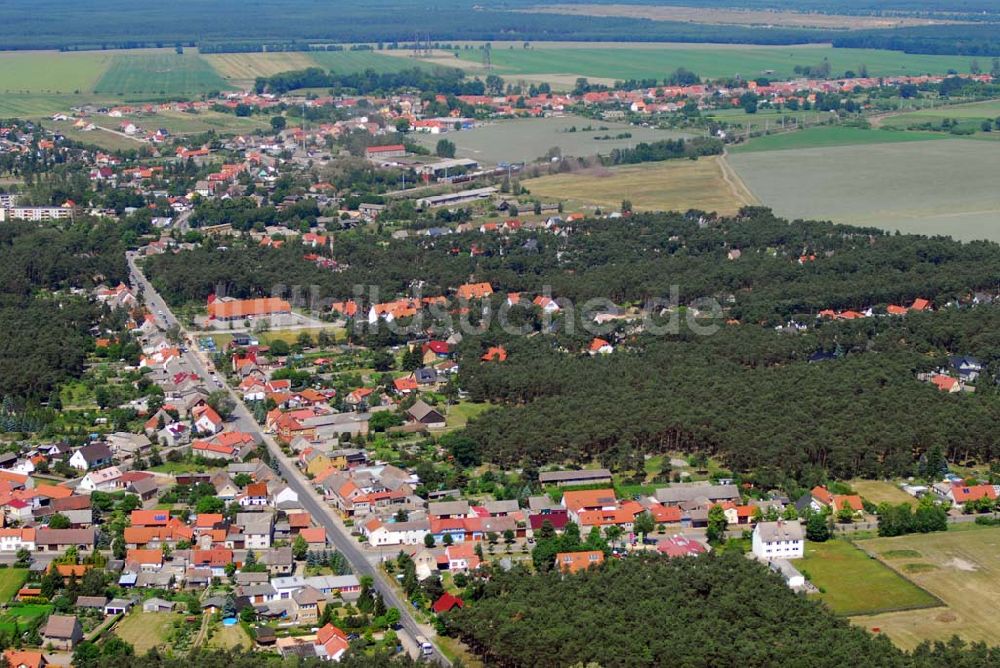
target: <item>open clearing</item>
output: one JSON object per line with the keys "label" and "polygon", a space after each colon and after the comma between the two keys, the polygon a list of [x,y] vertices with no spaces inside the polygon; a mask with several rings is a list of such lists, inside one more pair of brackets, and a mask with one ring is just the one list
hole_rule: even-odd
{"label": "open clearing", "polygon": [[939,606],[940,602],[930,594],[895,572],[884,564],[844,540],[831,540],[824,543],[806,542],[806,556],[793,564],[815,585],[826,591],[817,596],[836,614],[843,616],[875,614],[882,611],[901,610]]}
{"label": "open clearing", "polygon": [[[610,153],[612,149],[631,147],[640,142],[649,142],[688,136],[682,132],[635,127],[625,124],[568,116],[502,121],[470,130],[446,134],[446,138],[455,144],[458,157],[471,158],[483,163],[494,164],[504,161],[529,163],[543,157],[550,148],[558,147],[564,156],[583,157]],[[438,135],[418,134],[414,139],[432,150],[442,137]],[[600,140],[596,138],[609,135],[613,137],[622,133],[631,133],[631,138]],[[589,125],[592,131],[582,131]],[[576,132],[568,131],[573,127],[577,128]]]}
{"label": "open clearing", "polygon": [[226,88],[226,83],[211,66],[196,53],[160,52],[162,53],[135,55],[115,55],[110,66],[95,86],[95,92],[120,95],[175,96],[202,93]]}
{"label": "open clearing", "polygon": [[[976,530],[911,535],[902,537],[873,539],[859,542],[859,546],[884,558],[895,568],[902,570],[907,577],[942,600],[947,607],[876,615],[852,620],[870,629],[877,628],[903,648],[910,649],[925,640],[945,640],[956,634],[968,641],[995,643],[1000,630],[1000,616],[991,613],[1000,603],[1000,528],[980,528]],[[918,556],[892,557],[912,550]]]}
{"label": "open clearing", "polygon": [[897,143],[943,139],[949,138],[947,134],[931,132],[908,132],[837,126],[824,126],[758,137],[732,148],[732,153],[740,153],[758,151],[767,151],[885,143]]}
{"label": "open clearing", "polygon": [[168,644],[167,640],[173,621],[184,618],[182,614],[171,613],[147,613],[139,611],[134,611],[122,619],[114,629],[114,635],[132,644],[137,654],[143,654],[155,647],[164,647]]}
{"label": "open clearing", "polygon": [[818,219],[923,234],[945,234],[961,240],[984,239],[1000,240],[1000,191],[995,188],[996,148],[992,142],[958,139],[734,153],[728,159],[758,200],[774,209],[777,215],[791,219]]}
{"label": "open clearing", "polygon": [[[619,79],[638,78],[654,78],[661,80],[680,66],[708,78],[730,77],[739,74],[745,77],[770,76],[777,78],[792,78],[795,65],[818,65],[827,59],[834,74],[859,69],[863,63],[872,76],[882,76],[931,73],[944,74],[950,69],[968,73],[970,62],[969,57],[908,54],[896,51],[864,49],[836,49],[830,46],[783,46],[656,44],[545,47],[536,45],[524,50],[523,43],[513,48],[493,43],[491,59],[496,72],[508,79],[516,80],[518,75],[535,75],[556,74]],[[481,63],[482,53],[479,49],[459,50],[459,58],[472,63]]]}
{"label": "open clearing", "polygon": [[623,199],[629,199],[636,211],[680,210],[697,209],[728,215],[735,214],[740,207],[753,203],[753,197],[738,180],[727,180],[724,159],[716,155],[695,160],[676,160],[588,170],[542,177],[525,181],[523,185],[533,194],[547,200],[557,199],[568,200],[572,206],[590,205],[615,210],[619,208]]}
{"label": "open clearing", "polygon": [[912,506],[917,506],[917,500],[892,483],[883,481],[865,480],[854,480],[849,483],[856,493],[865,499],[877,505],[883,503],[890,503],[896,505],[905,503]]}
{"label": "open clearing", "polygon": [[552,13],[585,16],[638,18],[660,21],[684,22],[725,25],[759,26],[763,27],[780,26],[806,28],[839,29],[870,29],[943,24],[958,22],[933,19],[902,17],[857,16],[789,11],[747,10],[741,9],[674,6],[629,5],[611,4],[606,5],[592,4],[565,5],[554,4],[540,6],[521,11],[532,13]]}
{"label": "open clearing", "polygon": [[57,93],[70,94],[76,92],[90,92],[115,57],[105,52],[89,52],[70,54],[51,51],[42,52],[17,52],[0,54],[0,91],[6,96],[13,93],[42,93],[53,94]]}

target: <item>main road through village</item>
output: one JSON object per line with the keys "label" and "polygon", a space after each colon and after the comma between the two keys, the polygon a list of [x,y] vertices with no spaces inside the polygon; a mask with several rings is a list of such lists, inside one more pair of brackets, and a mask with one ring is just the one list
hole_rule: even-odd
{"label": "main road through village", "polygon": [[[400,625],[414,637],[421,635],[433,638],[431,626],[418,624],[412,614],[409,604],[376,563],[372,563],[333,510],[325,502],[292,460],[283,453],[276,441],[260,427],[240,397],[226,384],[222,388],[228,392],[236,406],[231,420],[233,428],[253,435],[266,445],[281,474],[288,484],[298,495],[303,506],[310,514],[315,522],[325,527],[329,542],[347,559],[357,576],[371,576],[387,605],[399,609],[401,616]],[[194,344],[194,338],[175,317],[169,307],[136,264],[134,252],[127,253],[133,288],[141,288],[148,308],[156,319],[156,324],[164,330],[176,325],[184,337]],[[184,362],[200,377],[210,384],[214,374],[209,372],[205,361],[197,351],[197,345],[188,345],[183,356]],[[435,648],[433,659],[443,666],[450,666],[451,662]]]}

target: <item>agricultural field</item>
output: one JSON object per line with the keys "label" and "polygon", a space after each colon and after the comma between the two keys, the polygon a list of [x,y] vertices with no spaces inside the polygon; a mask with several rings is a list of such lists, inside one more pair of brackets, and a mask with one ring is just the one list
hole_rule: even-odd
{"label": "agricultural field", "polygon": [[1000,605],[1000,529],[978,527],[965,531],[949,531],[945,533],[916,534],[894,538],[881,538],[863,541],[857,544],[943,601],[946,607],[882,614],[852,620],[858,624],[885,634],[901,647],[909,649],[926,640],[946,640],[955,634],[968,641],[979,641],[993,644],[1000,633],[1000,618],[988,612]]}
{"label": "agricultural field", "polygon": [[27,580],[28,573],[27,569],[18,569],[8,568],[6,569],[0,569],[0,602],[6,603],[12,599]]}
{"label": "agricultural field", "polygon": [[315,51],[308,54],[317,66],[340,73],[351,73],[360,72],[371,69],[378,73],[394,72],[409,67],[421,66],[416,61],[408,65],[405,60],[384,55],[384,52],[362,51],[346,51]]}
{"label": "agricultural field", "polygon": [[941,140],[734,153],[727,158],[755,197],[782,217],[825,220],[923,234],[945,234],[961,240],[983,239],[1000,240],[1000,192],[995,187],[996,149],[992,142],[964,139]]}
{"label": "agricultural field", "polygon": [[831,540],[824,543],[807,542],[805,557],[795,561],[794,565],[811,582],[823,592],[817,595],[835,614],[842,616],[868,615],[895,610],[908,610],[937,606],[941,604],[935,597],[845,540]]}
{"label": "agricultural field", "polygon": [[0,53],[0,91],[5,96],[12,94],[70,94],[91,91],[115,57],[106,52],[86,52],[69,54],[52,51],[33,52],[10,52]]}
{"label": "agricultural field", "polygon": [[[610,43],[597,45],[533,46],[525,49],[522,43],[492,43],[491,61],[497,73],[513,81],[520,75],[556,75],[602,79],[655,78],[661,80],[680,66],[708,78],[732,77],[738,74],[744,77],[767,76],[777,78],[792,78],[795,65],[818,65],[827,59],[833,73],[856,70],[865,65],[872,76],[883,76],[932,73],[944,74],[951,69],[961,72],[969,72],[971,59],[967,57],[907,54],[899,51],[864,49],[836,49],[826,45],[784,46],[725,45],[715,44],[644,44]],[[458,58],[474,67],[481,65],[482,53],[480,49],[460,50]],[[439,53],[436,62],[443,59]]]}
{"label": "agricultural field", "polygon": [[[640,142],[649,142],[688,136],[682,132],[630,126],[626,124],[573,117],[552,117],[501,121],[470,130],[446,134],[446,138],[455,144],[457,157],[471,158],[488,165],[503,162],[531,162],[544,157],[549,149],[558,147],[564,156],[582,157],[610,153],[612,149],[630,147]],[[415,134],[414,139],[433,151],[441,135]],[[629,132],[630,138],[601,140],[596,137],[613,136]],[[582,131],[589,125],[593,130]],[[575,126],[576,132],[568,131]]]}
{"label": "agricultural field", "polygon": [[273,52],[271,53],[240,53],[206,54],[201,57],[213,67],[220,76],[232,84],[251,85],[257,77],[268,76],[283,72],[315,67],[316,63],[307,52]]}
{"label": "agricultural field", "polygon": [[975,103],[947,106],[941,106],[893,115],[880,119],[880,127],[902,129],[926,125],[939,126],[946,120],[957,121],[958,129],[967,130],[978,133],[977,138],[985,138],[1000,139],[1000,132],[982,133],[982,122],[987,121],[994,124],[1000,116],[1000,100],[990,100]]}
{"label": "agricultural field", "polygon": [[142,654],[155,647],[163,648],[169,645],[169,638],[174,621],[182,619],[184,615],[173,613],[147,613],[140,611],[135,611],[123,617],[114,630],[114,635],[132,644],[137,654]]}
{"label": "agricultural field", "polygon": [[849,483],[853,490],[863,498],[875,504],[887,503],[898,505],[905,503],[915,507],[918,500],[904,491],[894,484],[886,481],[865,480],[857,479]]}
{"label": "agricultural field", "polygon": [[95,86],[95,93],[119,95],[172,96],[181,96],[226,89],[226,81],[203,59],[197,53],[187,52],[179,55],[171,50],[154,53],[115,55],[109,67]]}
{"label": "agricultural field", "polygon": [[522,184],[533,194],[544,199],[563,199],[568,201],[571,207],[589,205],[614,210],[619,208],[623,199],[631,200],[634,210],[687,210],[693,208],[733,215],[740,207],[754,203],[753,196],[731,172],[724,158],[711,156],[700,158],[696,161],[678,160],[605,168],[599,168],[578,172],[552,175],[526,181]]}
{"label": "agricultural field", "polygon": [[172,111],[160,111],[155,114],[133,120],[138,126],[150,129],[164,128],[173,134],[193,134],[205,132],[211,130],[221,134],[234,134],[251,132],[256,129],[270,128],[269,117],[261,115],[246,117],[238,117],[234,114],[222,113],[211,111],[202,111],[195,113]]}
{"label": "agricultural field", "polygon": [[751,139],[745,143],[734,146],[729,150],[734,153],[843,146],[907,142],[944,139],[949,137],[945,134],[933,132],[909,132],[838,126],[823,126],[794,131],[777,133]]}

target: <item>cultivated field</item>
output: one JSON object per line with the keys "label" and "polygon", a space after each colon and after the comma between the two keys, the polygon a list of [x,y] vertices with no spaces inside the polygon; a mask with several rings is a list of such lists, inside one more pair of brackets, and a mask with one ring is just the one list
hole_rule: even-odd
{"label": "cultivated field", "polygon": [[[680,132],[633,127],[626,124],[572,117],[554,117],[501,121],[472,130],[450,133],[445,136],[456,145],[457,155],[489,164],[501,162],[532,162],[543,157],[550,148],[558,147],[564,156],[582,157],[610,153],[612,149],[629,147],[641,142],[648,142],[686,136]],[[414,138],[432,150],[441,136],[418,133]],[[613,136],[626,132],[632,135],[626,139],[597,140],[599,136]],[[588,126],[593,127],[591,131],[581,131]],[[577,127],[577,132],[568,132],[573,127]]]}
{"label": "cultivated field", "polygon": [[941,24],[954,22],[937,19],[892,16],[888,17],[861,15],[856,16],[792,11],[775,11],[701,7],[603,4],[564,5],[554,4],[521,11],[529,12],[606,17],[644,18],[649,20],[727,25],[759,26],[764,27],[779,26],[805,28],[836,29],[871,29]]}
{"label": "cultivated field", "polygon": [[629,199],[636,211],[680,210],[697,209],[728,215],[735,214],[740,207],[754,203],[752,195],[729,173],[723,157],[703,157],[696,161],[678,160],[588,170],[574,173],[552,175],[525,181],[524,185],[532,194],[547,200],[567,200],[572,208],[589,205],[614,210],[619,208],[623,199]]}
{"label": "cultivated field", "polygon": [[994,645],[1000,631],[1000,617],[992,612],[1000,603],[1000,530],[993,528],[978,528],[965,531],[950,531],[946,533],[917,534],[895,538],[882,538],[858,542],[860,547],[872,553],[942,600],[947,607],[876,615],[853,620],[870,629],[877,628],[902,647],[909,649],[925,640],[945,640],[956,634],[968,641],[979,641]]}
{"label": "cultivated field", "polygon": [[731,148],[734,153],[812,148],[889,143],[896,143],[942,139],[946,139],[949,135],[933,132],[909,132],[837,126],[819,126],[796,131],[778,133],[755,138]]}
{"label": "cultivated field", "polygon": [[[795,65],[818,65],[827,59],[834,74],[857,69],[863,64],[873,76],[933,73],[944,74],[950,69],[968,73],[971,59],[960,56],[937,56],[910,54],[897,51],[861,49],[837,49],[827,46],[765,46],[701,44],[618,44],[552,47],[536,45],[526,49],[521,44],[493,44],[491,58],[494,68],[505,78],[516,80],[519,75],[547,75],[554,74],[618,79],[637,78],[663,78],[680,66],[705,77],[714,78],[735,76],[754,77],[763,75],[790,79]],[[478,49],[459,51],[459,59],[474,64],[481,64],[482,52]]]}
{"label": "cultivated field", "polygon": [[316,66],[316,62],[310,58],[309,53],[299,52],[274,52],[270,53],[242,53],[208,54],[202,56],[217,72],[220,76],[230,82],[242,84],[252,84],[257,77],[268,76],[283,72],[303,69]]}
{"label": "cultivated field", "polygon": [[114,635],[132,644],[137,654],[145,653],[154,647],[162,648],[168,645],[168,638],[172,624],[176,620],[181,619],[183,615],[172,613],[146,613],[137,611],[123,617],[114,630]]}
{"label": "cultivated field", "polygon": [[831,540],[824,543],[806,542],[806,556],[793,564],[815,585],[825,591],[817,595],[835,614],[843,616],[867,615],[885,611],[921,608],[941,605],[933,596],[861,550],[844,540]]}
{"label": "cultivated field", "polygon": [[905,503],[913,506],[917,505],[917,500],[894,484],[885,481],[863,480],[855,480],[850,482],[851,487],[863,498],[877,505],[883,503],[890,503],[896,505]]}
{"label": "cultivated field", "polygon": [[112,61],[113,57],[110,53],[100,52],[90,52],[70,54],[48,51],[43,52],[8,52],[0,54],[0,90],[4,97],[13,93],[53,94],[58,93],[68,94],[76,92],[88,92],[92,90],[99,79]]}
{"label": "cultivated field", "polygon": [[227,84],[208,63],[195,53],[178,54],[173,52],[136,55],[115,55],[110,66],[95,86],[95,92],[118,95],[176,96],[193,94],[225,89]]}
{"label": "cultivated field", "polygon": [[407,66],[403,60],[386,55],[382,52],[364,51],[315,51],[308,54],[317,66],[340,73],[354,73],[371,69],[378,73],[394,72],[409,67],[421,66],[416,61]]}
{"label": "cultivated field", "polygon": [[992,142],[956,139],[945,140],[735,153],[728,158],[756,198],[785,218],[822,219],[851,224],[873,226],[913,233],[950,235],[959,239],[1000,239],[1000,192],[995,187],[996,148]]}

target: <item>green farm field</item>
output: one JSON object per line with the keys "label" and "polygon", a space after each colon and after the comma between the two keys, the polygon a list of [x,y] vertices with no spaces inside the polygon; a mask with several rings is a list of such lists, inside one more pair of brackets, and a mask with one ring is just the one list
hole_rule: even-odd
{"label": "green farm field", "polygon": [[[697,45],[685,44],[618,44],[606,45],[539,47],[524,49],[523,45],[493,44],[491,62],[498,73],[508,78],[514,78],[518,75],[570,75],[608,79],[649,78],[661,79],[680,66],[708,78],[730,77],[738,74],[745,77],[770,76],[778,78],[791,78],[796,65],[817,65],[827,59],[834,74],[859,69],[863,63],[871,75],[883,76],[933,73],[944,74],[950,69],[967,73],[971,62],[968,57],[915,55],[896,51],[862,49],[835,49],[829,46],[802,46],[782,47],[706,44]],[[481,64],[482,52],[478,49],[460,51],[459,59],[473,65]]]}
{"label": "green farm field", "polygon": [[991,613],[1000,602],[1000,529],[978,527],[973,530],[911,535],[894,538],[882,538],[860,541],[859,548],[871,553],[943,601],[946,607],[888,613],[854,619],[855,623],[870,629],[877,629],[905,649],[911,649],[922,641],[945,641],[955,634],[969,642],[995,643],[1000,630],[1000,617]]}
{"label": "green farm field", "polygon": [[927,235],[942,234],[963,240],[982,239],[1000,240],[1000,192],[995,187],[996,146],[992,142],[962,139],[946,139],[937,141],[920,141],[733,153],[727,159],[762,205],[772,207],[778,215],[791,219],[819,219]]}
{"label": "green farm field", "polygon": [[867,615],[886,611],[933,607],[941,604],[936,598],[845,540],[831,540],[824,543],[806,542],[806,556],[793,563],[815,585],[825,591],[817,596],[836,614],[843,616]]}
{"label": "green farm field", "polygon": [[109,67],[95,86],[95,92],[118,95],[179,96],[225,89],[226,83],[212,67],[196,53],[184,53],[162,52],[153,54],[131,55],[115,55]]}
{"label": "green farm field", "polygon": [[925,132],[908,132],[836,126],[822,126],[795,131],[773,134],[752,139],[745,143],[734,146],[730,149],[732,153],[736,153],[844,146],[907,142],[944,139],[949,137],[943,133]]}
{"label": "green farm field", "polygon": [[269,76],[282,72],[305,69],[317,65],[307,52],[274,52],[272,53],[238,53],[206,54],[201,57],[214,68],[219,75],[228,81],[251,85],[258,76]]}
{"label": "green farm field", "polygon": [[[351,73],[360,72],[370,69],[378,73],[394,72],[411,67],[422,66],[417,61],[407,65],[407,61],[371,51],[346,51],[320,51],[310,52],[308,55],[319,67],[332,70],[338,73]],[[453,67],[458,67],[457,62]]]}
{"label": "green farm field", "polygon": [[70,54],[46,51],[44,52],[15,52],[0,53],[0,91],[5,99],[9,94],[71,94],[75,92],[90,92],[114,58],[109,52],[89,52]]}

